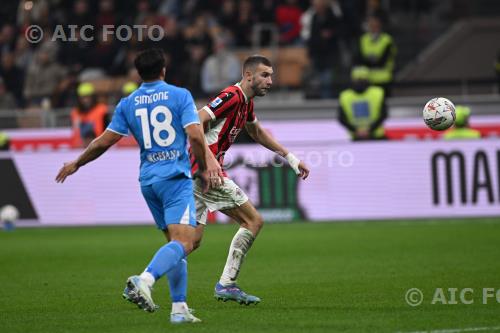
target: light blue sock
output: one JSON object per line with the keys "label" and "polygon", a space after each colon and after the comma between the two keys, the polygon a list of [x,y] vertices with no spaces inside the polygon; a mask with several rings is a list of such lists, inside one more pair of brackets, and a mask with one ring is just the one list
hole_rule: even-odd
{"label": "light blue sock", "polygon": [[187,273],[187,257],[182,258],[177,265],[167,272],[167,274],[172,302],[186,302],[187,294],[187,280],[188,282]]}
{"label": "light blue sock", "polygon": [[185,252],[183,247],[181,243],[175,240],[168,243],[159,249],[156,253],[146,269],[146,273],[147,272],[151,273],[154,277],[156,281],[157,280],[164,275],[171,269],[176,266],[177,266],[180,260],[185,257]]}

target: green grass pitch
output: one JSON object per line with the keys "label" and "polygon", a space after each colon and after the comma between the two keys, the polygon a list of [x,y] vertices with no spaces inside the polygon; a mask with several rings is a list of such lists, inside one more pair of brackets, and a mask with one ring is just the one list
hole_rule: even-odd
{"label": "green grass pitch", "polygon": [[[163,244],[163,235],[153,227],[122,227],[17,229],[13,232],[0,232],[0,333],[27,332],[149,332],[403,332],[500,326],[500,305],[495,298],[488,298],[487,305],[482,302],[482,288],[500,289],[500,222],[494,218],[460,220],[272,224],[265,227],[248,255],[238,281],[244,289],[261,297],[263,302],[256,306],[242,306],[233,302],[217,302],[213,297],[213,288],[223,267],[229,243],[236,229],[235,225],[215,225],[207,227],[202,247],[189,258],[189,303],[204,322],[198,325],[172,326],[169,322],[170,308],[166,278],[157,282],[153,296],[162,309],[152,314],[144,312],[120,297],[127,276],[141,272],[157,248]],[[436,288],[473,288],[473,294],[467,294],[467,300],[473,297],[474,304],[430,304]],[[422,305],[413,308],[405,302],[405,293],[410,288],[420,288],[425,296]]]}

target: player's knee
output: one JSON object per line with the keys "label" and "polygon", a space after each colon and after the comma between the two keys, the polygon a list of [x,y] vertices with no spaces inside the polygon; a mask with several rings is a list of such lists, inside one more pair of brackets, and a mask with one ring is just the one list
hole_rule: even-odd
{"label": "player's knee", "polygon": [[255,219],[255,225],[257,229],[258,230],[260,231],[264,225],[264,221],[261,215],[259,214],[258,214]]}
{"label": "player's knee", "polygon": [[187,255],[191,253],[193,251],[194,247],[194,242],[192,241],[180,241],[184,249],[185,254]]}
{"label": "player's knee", "polygon": [[202,240],[200,239],[198,239],[194,241],[193,246],[193,251],[199,248],[201,245]]}
{"label": "player's knee", "polygon": [[257,214],[250,219],[247,224],[249,227],[249,228],[254,234],[256,236],[262,228],[264,224],[264,221],[261,215],[259,214]]}

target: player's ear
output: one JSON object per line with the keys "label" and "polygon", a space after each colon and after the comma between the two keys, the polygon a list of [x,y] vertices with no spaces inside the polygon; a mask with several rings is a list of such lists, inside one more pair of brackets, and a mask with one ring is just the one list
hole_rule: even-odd
{"label": "player's ear", "polygon": [[251,82],[253,74],[249,69],[248,69],[243,72],[243,77],[246,81]]}

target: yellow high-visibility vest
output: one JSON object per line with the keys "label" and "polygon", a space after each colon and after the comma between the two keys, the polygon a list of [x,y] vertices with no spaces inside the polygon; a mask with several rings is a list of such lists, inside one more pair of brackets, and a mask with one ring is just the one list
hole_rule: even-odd
{"label": "yellow high-visibility vest", "polygon": [[[373,58],[380,59],[383,55],[385,50],[388,45],[393,44],[393,39],[388,33],[381,33],[379,37],[374,40],[369,32],[362,35],[360,42],[360,51],[363,58]],[[392,81],[395,59],[395,48],[394,45],[387,60],[383,67],[377,68],[370,68],[369,82],[373,84],[384,84]]]}
{"label": "yellow high-visibility vest", "polygon": [[442,137],[446,140],[469,139],[477,139],[481,138],[481,135],[479,131],[469,128],[454,128],[452,129],[447,131]]}
{"label": "yellow high-visibility vest", "polygon": [[[377,120],[381,113],[384,100],[384,91],[382,88],[375,86],[371,86],[362,93],[358,93],[352,89],[343,90],[339,97],[339,102],[349,123],[359,129],[368,130],[372,123]],[[382,125],[374,131],[375,138],[381,138],[386,134]]]}

